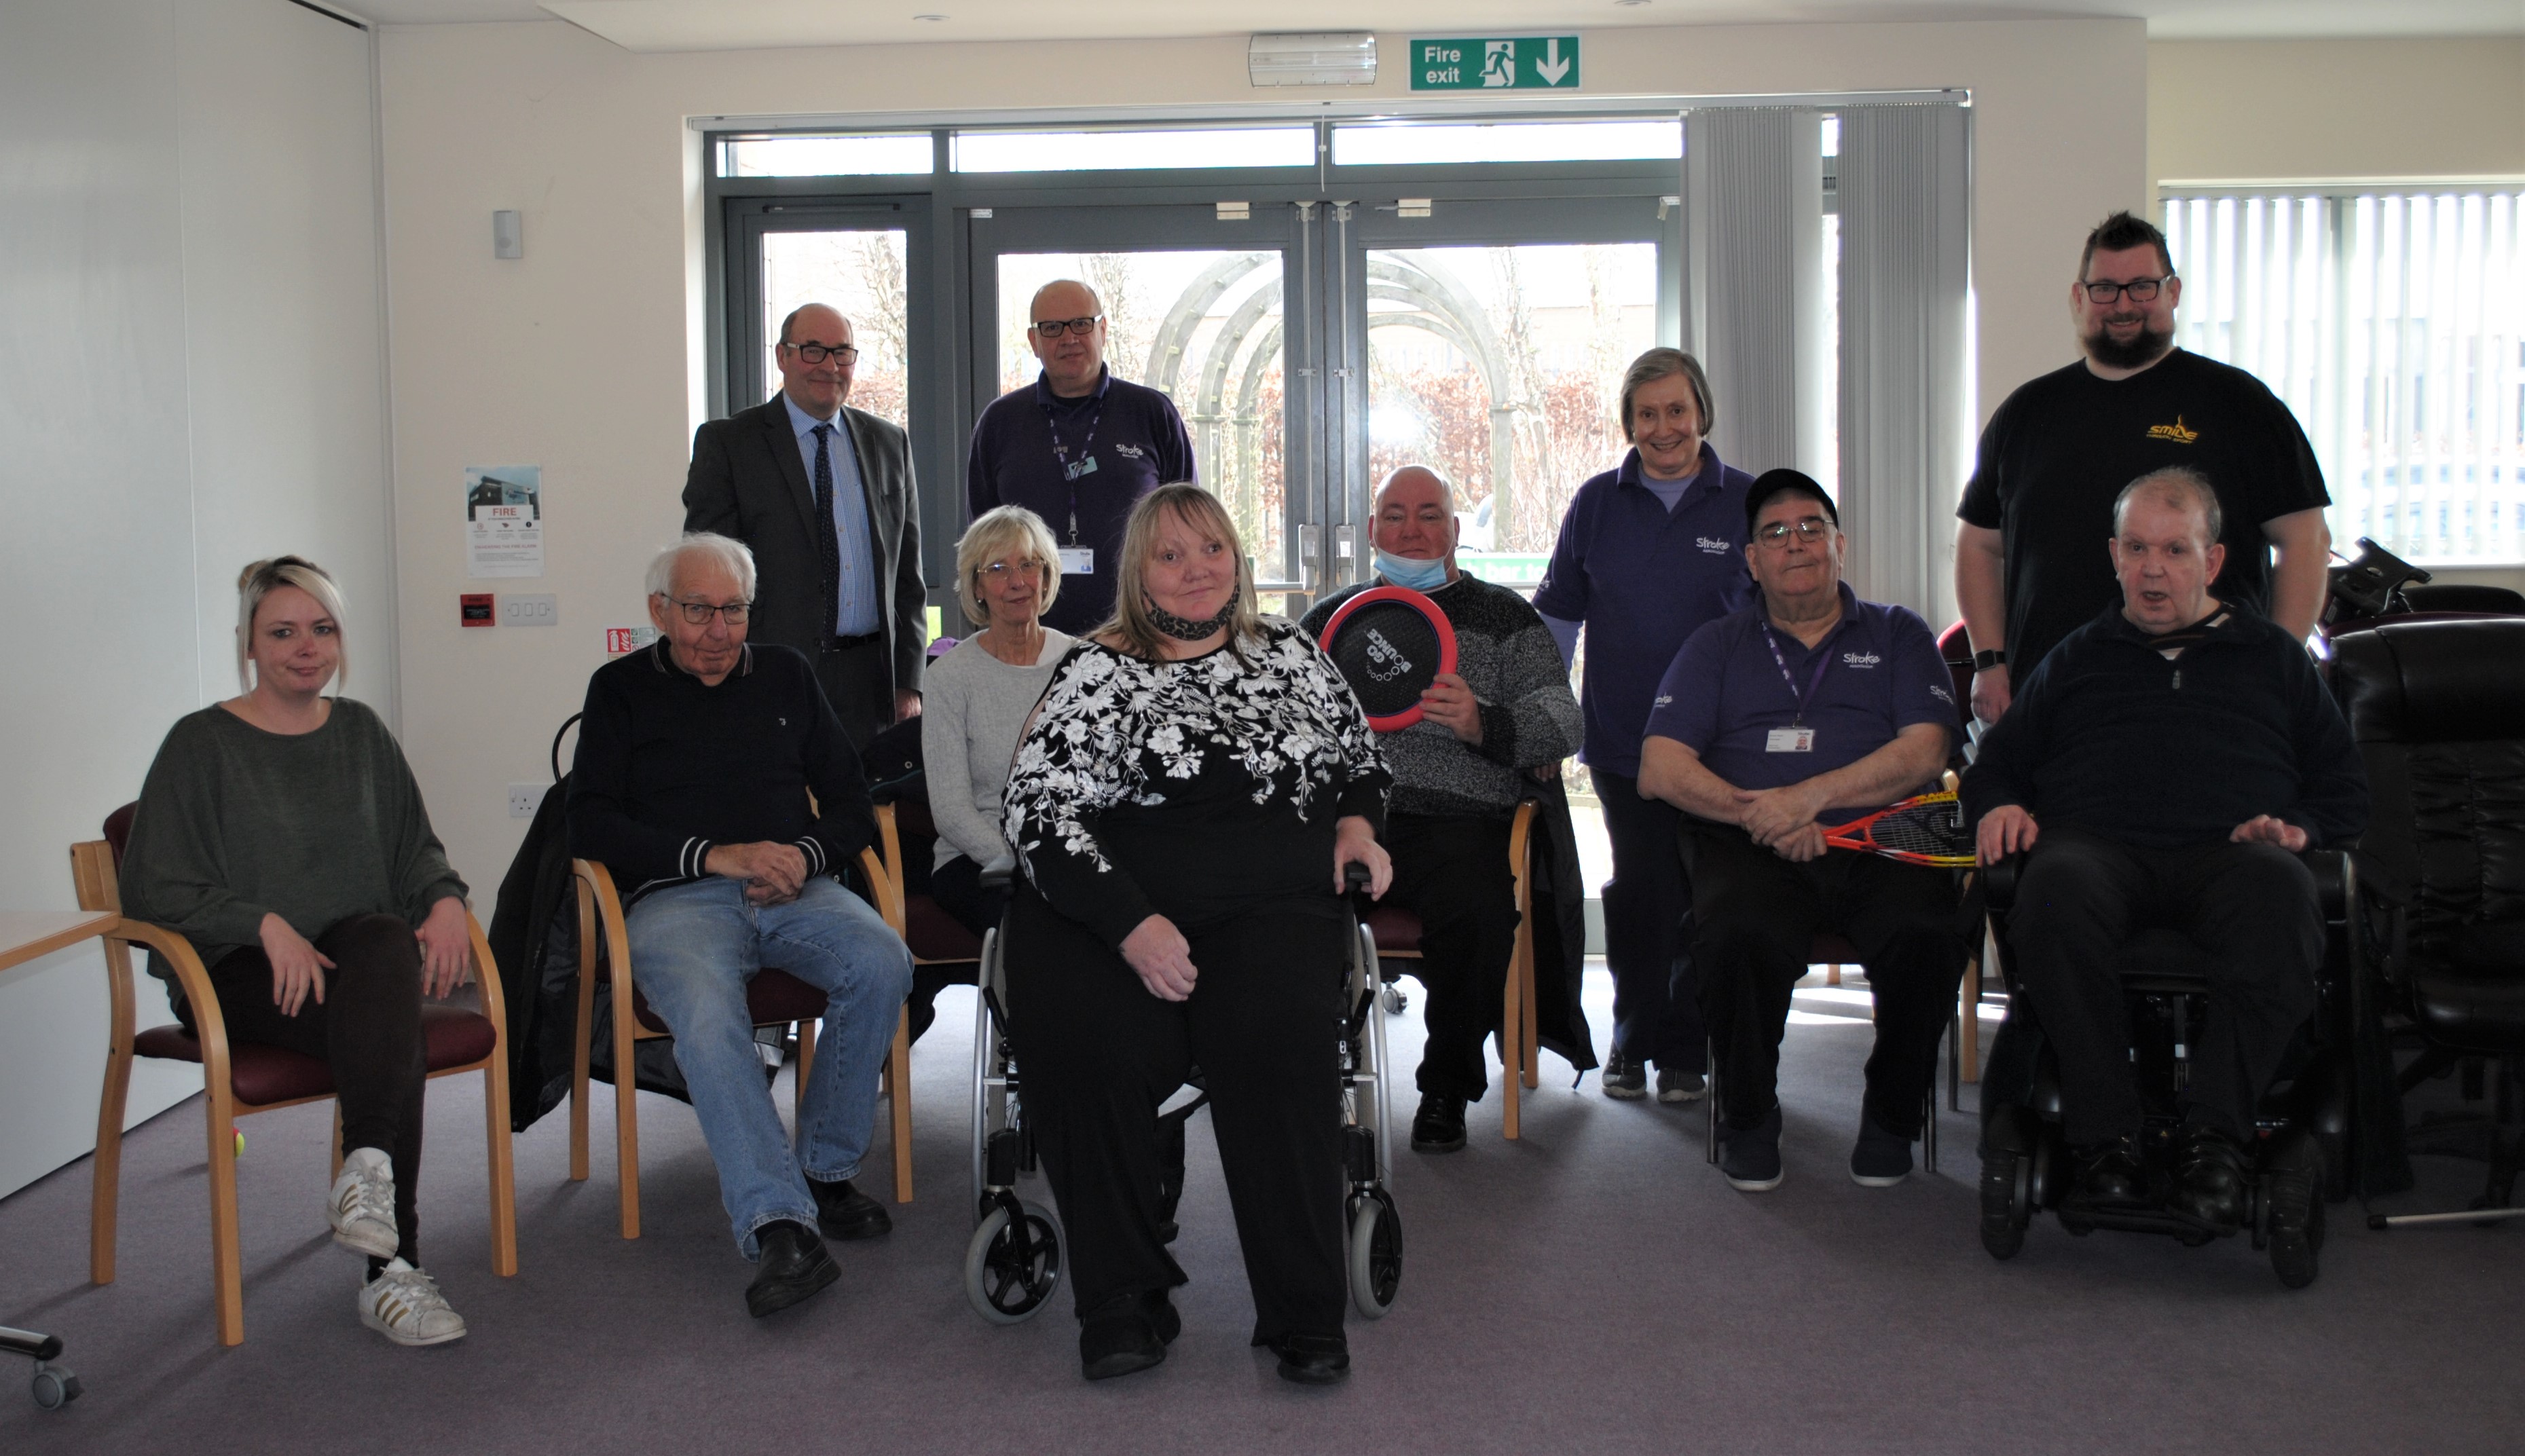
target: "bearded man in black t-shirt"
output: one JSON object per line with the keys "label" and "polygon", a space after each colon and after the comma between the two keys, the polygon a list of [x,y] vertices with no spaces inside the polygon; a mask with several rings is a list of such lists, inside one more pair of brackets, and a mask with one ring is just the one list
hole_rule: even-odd
{"label": "bearded man in black t-shirt", "polygon": [[2112,505],[2124,485],[2153,471],[2179,465],[2207,478],[2220,501],[2226,558],[2219,597],[2270,619],[2301,640],[2312,631],[2323,597],[2330,539],[2322,510],[2330,502],[2307,438],[2287,407],[2253,374],[2173,347],[2174,315],[2182,295],[2161,231],[2128,213],[2116,213],[2091,233],[2068,297],[2084,359],[2020,386],[1995,413],[1981,437],[1975,470],[1958,506],[1956,592],[1975,651],[1974,714],[1993,723],[2006,710],[2012,689],[2061,638],[2120,599],[2104,545],[2113,535]]}

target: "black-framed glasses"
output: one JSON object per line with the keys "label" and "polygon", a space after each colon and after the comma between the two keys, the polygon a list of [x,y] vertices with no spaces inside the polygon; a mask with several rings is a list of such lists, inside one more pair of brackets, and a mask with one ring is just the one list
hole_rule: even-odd
{"label": "black-framed glasses", "polygon": [[1099,315],[1064,319],[1049,319],[1037,320],[1031,325],[1036,332],[1046,339],[1059,339],[1065,331],[1085,336],[1091,332],[1095,324],[1102,320],[1105,315]]}
{"label": "black-framed glasses", "polygon": [[715,615],[721,617],[729,627],[745,626],[750,613],[751,603],[741,602],[718,605],[698,601],[677,601],[672,603],[679,610],[684,621],[693,625],[707,625]]}
{"label": "black-framed glasses", "polygon": [[1809,543],[1821,540],[1831,527],[1821,516],[1805,518],[1794,522],[1774,522],[1758,528],[1756,534],[1763,544],[1775,546],[1785,543],[1793,530],[1800,541]]}
{"label": "black-framed glasses", "polygon": [[2136,304],[2154,301],[2165,283],[2172,281],[2176,275],[2170,273],[2161,277],[2134,279],[2126,282],[2083,281],[2081,285],[2092,302],[2101,305],[2108,305],[2124,294]]}
{"label": "black-framed glasses", "polygon": [[817,343],[784,345],[794,351],[808,364],[820,364],[830,358],[847,366],[855,364],[861,352],[853,345],[828,346]]}

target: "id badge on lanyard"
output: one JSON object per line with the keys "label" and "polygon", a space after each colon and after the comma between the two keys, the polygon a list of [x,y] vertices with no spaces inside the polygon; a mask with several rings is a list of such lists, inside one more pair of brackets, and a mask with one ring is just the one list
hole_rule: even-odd
{"label": "id badge on lanyard", "polygon": [[1788,668],[1775,637],[1766,622],[1762,628],[1766,643],[1796,703],[1796,713],[1791,726],[1771,729],[1766,732],[1765,753],[1811,753],[1814,750],[1815,730],[1803,724],[1803,716],[1829,663],[1830,654],[1817,650],[1813,668],[1803,691]]}

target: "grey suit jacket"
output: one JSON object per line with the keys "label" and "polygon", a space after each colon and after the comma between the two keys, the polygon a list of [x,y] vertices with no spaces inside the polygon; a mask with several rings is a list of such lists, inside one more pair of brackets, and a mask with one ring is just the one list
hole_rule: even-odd
{"label": "grey suit jacket", "polygon": [[[777,395],[765,404],[702,425],[696,433],[683,500],[686,531],[712,531],[744,541],[754,553],[759,573],[751,641],[796,647],[815,662],[831,628],[834,605],[821,586],[814,495],[784,403]],[[892,586],[878,593],[891,685],[896,690],[919,690],[924,659],[926,604],[920,566],[918,504],[905,431],[890,422],[844,406],[872,529],[874,562]],[[891,721],[893,704],[881,706],[878,722]]]}

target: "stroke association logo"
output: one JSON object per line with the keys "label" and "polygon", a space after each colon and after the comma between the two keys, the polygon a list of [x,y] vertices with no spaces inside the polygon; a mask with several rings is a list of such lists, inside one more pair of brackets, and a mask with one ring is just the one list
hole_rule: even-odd
{"label": "stroke association logo", "polygon": [[1881,662],[1881,656],[1872,653],[1847,652],[1842,655],[1842,659],[1847,666],[1854,668],[1872,668]]}
{"label": "stroke association logo", "polygon": [[2147,438],[2188,445],[2196,442],[2200,433],[2187,427],[2182,417],[2179,413],[2175,423],[2151,426],[2147,432]]}
{"label": "stroke association logo", "polygon": [[1708,555],[1725,555],[1731,548],[1731,542],[1723,539],[1714,539],[1704,536],[1695,538],[1697,547]]}

